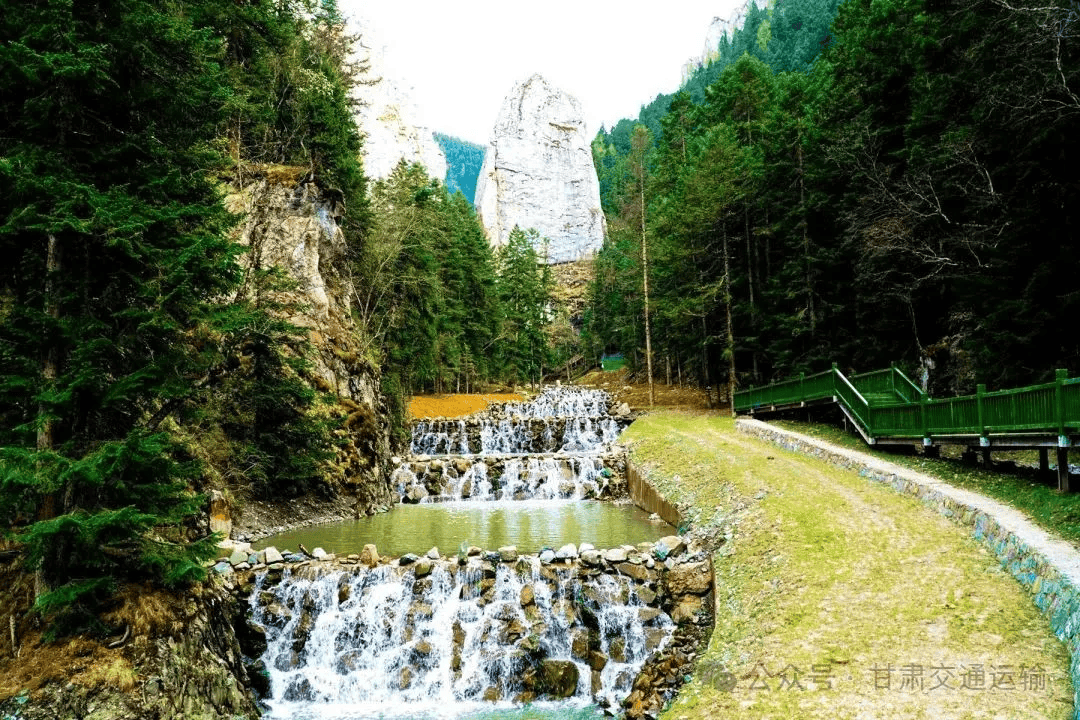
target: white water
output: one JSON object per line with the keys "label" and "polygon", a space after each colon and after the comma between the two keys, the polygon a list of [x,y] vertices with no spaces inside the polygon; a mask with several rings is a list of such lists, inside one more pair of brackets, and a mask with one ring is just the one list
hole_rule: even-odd
{"label": "white water", "polygon": [[[507,704],[520,696],[536,657],[572,662],[578,671],[577,690],[567,704],[616,703],[624,697],[648,656],[645,633],[651,633],[658,651],[670,641],[672,624],[665,614],[653,619],[647,630],[641,619],[644,608],[628,578],[601,575],[585,584],[570,576],[554,588],[540,577],[538,562],[519,570],[500,564],[486,600],[482,593],[484,572],[477,563],[450,571],[437,565],[429,577],[417,580],[412,570],[389,567],[331,572],[317,578],[289,575],[269,591],[274,602],[264,607],[260,600],[266,576],[262,576],[251,600],[254,620],[266,627],[269,648],[263,658],[270,671],[273,701],[270,717],[283,718],[335,716],[345,711],[350,718],[399,717],[452,717],[466,713],[489,696]],[[575,633],[587,632],[585,607],[594,617],[601,650],[610,659],[598,675],[599,689],[594,695],[592,670],[583,658],[573,657],[571,640]],[[528,584],[535,600],[523,608],[522,591]]]}

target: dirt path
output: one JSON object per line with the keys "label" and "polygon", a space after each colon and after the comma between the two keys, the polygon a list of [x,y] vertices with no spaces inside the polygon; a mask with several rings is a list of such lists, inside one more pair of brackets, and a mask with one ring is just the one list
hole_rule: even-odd
{"label": "dirt path", "polygon": [[716,541],[717,625],[707,653],[700,659],[694,678],[664,717],[673,720],[705,718],[1066,718],[1072,716],[1072,687],[1068,677],[1068,655],[1026,593],[965,531],[911,499],[856,475],[736,433],[730,418],[671,412],[642,418],[625,433],[636,464],[647,469],[667,498],[693,505],[698,528]]}

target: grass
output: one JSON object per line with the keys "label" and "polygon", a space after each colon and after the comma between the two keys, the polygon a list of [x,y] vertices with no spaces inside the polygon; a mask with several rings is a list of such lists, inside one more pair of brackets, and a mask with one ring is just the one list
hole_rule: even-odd
{"label": "grass", "polygon": [[[1080,544],[1080,493],[1062,494],[1055,488],[1040,480],[1035,467],[1010,467],[999,464],[996,469],[988,469],[961,461],[958,456],[959,449],[954,446],[943,448],[945,456],[939,459],[897,453],[869,446],[859,437],[832,425],[792,421],[775,421],[777,426],[827,441],[838,446],[858,450],[879,458],[935,476],[956,486],[975,491],[1003,502],[1026,514],[1033,522],[1049,532],[1075,544]],[[1038,464],[1037,453],[1029,451],[1007,454],[1016,461]],[[995,453],[999,459],[1003,453]]]}
{"label": "grass", "polygon": [[[638,420],[624,434],[634,461],[668,498],[686,507],[698,533],[716,548],[717,623],[707,651],[699,660],[694,677],[663,716],[669,720],[695,720],[709,718],[1068,718],[1073,710],[1067,652],[1023,590],[967,532],[908,497],[859,476],[735,432],[731,418],[665,411]],[[1024,691],[961,689],[964,682],[974,687],[979,672],[987,688],[995,680],[1004,685],[1006,666],[1017,678],[1022,666],[1029,685],[1046,680],[1041,689]]]}

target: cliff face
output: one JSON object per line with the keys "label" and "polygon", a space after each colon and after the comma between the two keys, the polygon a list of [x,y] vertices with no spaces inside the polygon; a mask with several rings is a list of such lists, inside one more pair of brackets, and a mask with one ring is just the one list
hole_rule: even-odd
{"label": "cliff face", "polygon": [[514,87],[504,101],[487,149],[477,188],[476,205],[491,244],[496,247],[505,245],[514,227],[535,228],[550,242],[536,250],[549,263],[563,263],[581,259],[598,251],[602,245],[606,225],[600,206],[599,187],[581,107],[574,97],[550,85],[538,74]]}
{"label": "cliff face", "polygon": [[356,103],[354,117],[365,138],[363,149],[365,175],[372,180],[387,178],[399,161],[422,163],[431,177],[441,180],[448,174],[446,158],[431,129],[421,119],[419,110],[411,98],[409,89],[389,71],[384,60],[384,47],[370,22],[361,20],[349,24],[348,33],[359,34],[359,40],[354,44],[351,62],[359,69],[358,86],[354,88],[352,100]]}
{"label": "cliff face", "polygon": [[338,405],[329,412],[341,421],[335,434],[344,441],[328,470],[330,483],[338,493],[349,497],[355,514],[368,514],[393,502],[385,477],[390,448],[384,407],[379,392],[379,370],[364,358],[348,305],[353,288],[347,261],[345,237],[337,222],[343,211],[338,194],[309,182],[294,183],[260,177],[241,185],[235,185],[226,201],[232,211],[246,213],[237,240],[252,249],[240,259],[246,270],[280,267],[297,286],[292,291],[277,294],[277,298],[300,307],[289,319],[296,325],[307,329],[314,351],[309,382],[322,391],[338,396]]}

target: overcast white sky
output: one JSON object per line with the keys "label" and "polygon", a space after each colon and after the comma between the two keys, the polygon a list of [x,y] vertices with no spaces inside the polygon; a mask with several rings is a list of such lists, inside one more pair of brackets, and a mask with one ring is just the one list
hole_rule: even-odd
{"label": "overcast white sky", "polygon": [[387,71],[414,88],[413,96],[425,122],[435,130],[478,143],[486,143],[503,99],[516,83],[536,72],[577,97],[585,113],[590,138],[603,122],[609,127],[622,117],[636,117],[640,107],[661,92],[673,92],[679,85],[683,63],[701,54],[712,17],[730,18],[744,0],[670,0],[646,3],[640,0],[464,0],[449,3],[432,0],[338,0],[339,9],[347,16],[369,18],[386,50]]}

